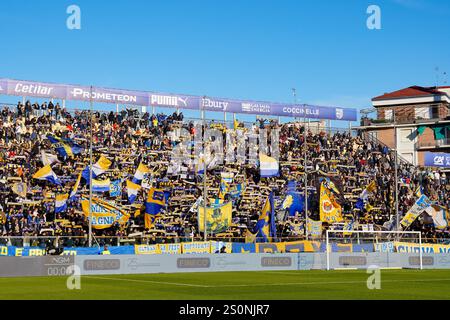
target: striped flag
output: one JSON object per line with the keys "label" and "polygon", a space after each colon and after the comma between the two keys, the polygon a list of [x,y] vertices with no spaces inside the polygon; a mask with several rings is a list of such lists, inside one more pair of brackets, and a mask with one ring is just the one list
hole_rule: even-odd
{"label": "striped flag", "polygon": [[259,159],[260,163],[260,167],[261,177],[263,178],[279,176],[279,165],[276,159],[273,158],[263,154],[260,154]]}
{"label": "striped flag", "polygon": [[57,185],[61,185],[61,181],[53,171],[50,165],[47,165],[41,169],[33,175],[33,179],[42,180],[44,180]]}

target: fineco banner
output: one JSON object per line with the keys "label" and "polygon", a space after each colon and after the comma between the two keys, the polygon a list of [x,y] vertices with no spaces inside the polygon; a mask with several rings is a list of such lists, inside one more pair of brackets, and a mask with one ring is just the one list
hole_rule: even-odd
{"label": "fineco banner", "polygon": [[425,166],[434,167],[450,168],[450,154],[448,153],[438,153],[426,152],[425,155]]}
{"label": "fineco banner", "polygon": [[153,106],[184,109],[199,110],[259,115],[293,117],[305,117],[311,119],[319,119],[353,121],[357,121],[357,110],[352,108],[344,108],[298,104],[289,104],[244,100],[227,99],[186,95],[160,93],[141,91],[135,91],[94,87],[81,86],[6,79],[0,79],[0,94],[30,97],[50,98],[81,101],[89,101],[116,104],[126,104],[140,106]]}

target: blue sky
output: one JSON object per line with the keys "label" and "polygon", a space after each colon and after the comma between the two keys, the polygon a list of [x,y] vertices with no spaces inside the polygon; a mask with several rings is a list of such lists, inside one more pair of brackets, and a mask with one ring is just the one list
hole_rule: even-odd
{"label": "blue sky", "polygon": [[[2,0],[0,4],[0,27],[1,31],[0,52],[0,77],[31,80],[105,86],[110,87],[282,102],[292,102],[291,88],[296,88],[299,102],[315,104],[362,108],[369,107],[371,97],[411,85],[433,86],[436,82],[436,66],[442,71],[450,72],[450,3],[446,0],[343,0],[339,1],[273,0],[136,0],[132,1],[66,0]],[[68,30],[66,26],[66,7],[75,3],[81,8],[82,30]],[[370,30],[366,28],[367,7],[372,4],[380,6],[382,14],[382,30]]]}

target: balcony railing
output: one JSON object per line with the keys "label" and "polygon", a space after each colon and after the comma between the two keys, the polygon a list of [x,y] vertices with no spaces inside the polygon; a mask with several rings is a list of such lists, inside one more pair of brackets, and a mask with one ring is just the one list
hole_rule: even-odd
{"label": "balcony railing", "polygon": [[450,138],[445,138],[447,139],[443,139],[432,141],[420,141],[416,143],[416,147],[417,149],[430,148],[450,148]]}

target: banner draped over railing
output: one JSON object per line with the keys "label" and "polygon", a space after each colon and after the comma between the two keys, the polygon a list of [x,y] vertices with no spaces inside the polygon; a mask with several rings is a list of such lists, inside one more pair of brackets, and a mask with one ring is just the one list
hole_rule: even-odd
{"label": "banner draped over railing", "polygon": [[46,83],[40,82],[16,80],[0,78],[0,94],[29,97],[51,98],[64,100],[89,101],[116,104],[125,104],[139,106],[152,106],[183,109],[200,110],[269,116],[300,117],[305,117],[311,119],[318,119],[352,121],[357,121],[357,110],[352,108],[346,108],[319,106],[304,104],[290,104],[255,101],[217,98],[210,97],[139,91],[93,87],[92,94],[90,87],[86,86]]}

